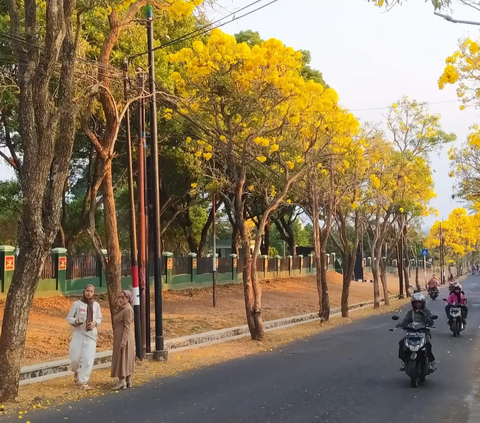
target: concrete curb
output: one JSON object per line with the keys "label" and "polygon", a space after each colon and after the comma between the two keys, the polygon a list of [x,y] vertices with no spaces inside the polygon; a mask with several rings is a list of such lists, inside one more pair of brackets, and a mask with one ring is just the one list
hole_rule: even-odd
{"label": "concrete curb", "polygon": [[[173,353],[206,346],[238,339],[249,336],[248,325],[241,326],[217,330],[171,339],[165,341],[165,348]],[[70,365],[70,361],[68,358],[59,360],[21,367],[20,385],[43,382],[52,379],[71,375]],[[319,320],[318,313],[310,313],[308,314],[300,315],[274,320],[264,322],[265,330],[270,331],[287,328],[300,324],[307,323]],[[109,367],[111,361],[112,351],[104,351],[96,354],[95,360],[94,369]],[[373,301],[369,301],[350,305],[348,311],[356,311],[373,305]],[[340,316],[341,312],[340,307],[331,309],[330,317]],[[390,299],[397,299],[399,296],[391,296]]]}

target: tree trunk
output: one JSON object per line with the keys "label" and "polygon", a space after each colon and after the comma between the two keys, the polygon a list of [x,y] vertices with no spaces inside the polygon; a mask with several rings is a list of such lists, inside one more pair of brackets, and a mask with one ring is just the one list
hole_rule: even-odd
{"label": "tree trunk", "polygon": [[256,335],[254,339],[260,341],[264,339],[264,329],[262,317],[261,313],[262,305],[262,294],[260,282],[259,283],[257,272],[257,257],[254,256],[252,257],[251,274],[251,279],[253,290],[254,299],[253,310],[253,317],[256,330]]}
{"label": "tree trunk", "polygon": [[382,259],[380,266],[380,277],[383,289],[384,299],[385,306],[390,304],[388,286],[387,273],[387,269],[386,260],[385,263]]}
{"label": "tree trunk", "polygon": [[376,309],[380,307],[380,295],[379,288],[380,280],[379,282],[380,274],[378,260],[374,260],[373,258],[377,256],[376,252],[378,248],[376,245],[373,251],[375,253],[373,254],[372,255],[372,268],[371,266],[373,276],[373,280],[374,300],[374,308]]}
{"label": "tree trunk", "polygon": [[419,279],[419,270],[418,261],[416,264],[415,276],[415,280],[417,292],[421,290]]}
{"label": "tree trunk", "polygon": [[[71,158],[75,131],[76,108],[73,102],[76,46],[72,17],[76,7],[76,0],[46,2],[46,37],[39,36],[37,23],[38,19],[35,1],[7,2],[11,33],[18,36],[12,38],[11,43],[17,62],[19,132],[22,140],[22,163],[19,174],[22,190],[23,207],[19,226],[18,245],[20,250],[11,284],[7,295],[0,339],[0,402],[14,401],[18,395],[21,362],[23,357],[29,314],[44,262],[60,226],[60,205]],[[42,44],[41,49],[26,47],[17,40],[26,38]],[[60,79],[54,76],[60,64]]]}
{"label": "tree trunk", "polygon": [[[193,252],[197,252],[198,256],[201,257],[205,257],[206,255],[206,249],[208,233],[213,221],[213,210],[214,212],[213,206],[210,210],[207,220],[202,228],[200,240],[198,246],[198,251],[191,251]],[[216,206],[215,210],[219,209],[223,201],[218,201],[217,203],[216,201]],[[238,253],[234,251],[235,254],[239,254]]]}
{"label": "tree trunk", "polygon": [[341,309],[342,317],[349,317],[349,292],[351,284],[352,278],[352,274],[354,271],[356,260],[356,254],[351,254],[350,252],[346,254],[342,254],[343,283],[342,284]]}
{"label": "tree trunk", "polygon": [[270,229],[271,225],[270,221],[268,221],[265,227],[263,238],[262,247],[261,249],[262,255],[269,255],[271,241],[270,240]]}
{"label": "tree trunk", "polygon": [[41,273],[43,263],[50,250],[48,246],[42,245],[41,240],[32,240],[31,247],[21,247],[18,257],[15,270],[7,298],[2,325],[0,349],[0,377],[1,397],[3,401],[9,401],[16,400],[18,393],[20,369],[23,357],[29,314]]}
{"label": "tree trunk", "polygon": [[122,256],[119,243],[117,221],[111,167],[107,169],[102,185],[104,211],[105,231],[106,245],[108,253],[108,259],[105,270],[105,274],[108,290],[108,296],[112,320],[117,308],[117,299],[122,290],[121,281],[121,262]]}
{"label": "tree trunk", "polygon": [[397,246],[397,270],[399,281],[399,298],[402,299],[404,298],[404,294],[403,273],[403,244],[401,238]]}
{"label": "tree trunk", "polygon": [[244,297],[247,322],[252,340],[260,340],[264,333],[261,324],[261,317],[255,314],[261,310],[255,308],[262,303],[257,301],[261,299],[261,292],[255,284],[259,284],[256,280],[256,264],[250,250],[250,235],[246,227],[244,210],[243,189],[245,181],[245,175],[244,171],[236,184],[235,197],[234,204],[235,222],[241,240],[244,257],[243,266],[243,275]]}
{"label": "tree trunk", "polygon": [[408,250],[407,235],[407,223],[405,222],[403,230],[403,250],[404,254],[403,267],[404,273],[405,291],[407,298],[411,296],[410,287],[410,263]]}
{"label": "tree trunk", "polygon": [[321,269],[320,273],[321,279],[321,308],[320,315],[321,321],[328,321],[330,316],[330,307],[328,287],[327,276],[326,249],[322,243],[320,257]]}

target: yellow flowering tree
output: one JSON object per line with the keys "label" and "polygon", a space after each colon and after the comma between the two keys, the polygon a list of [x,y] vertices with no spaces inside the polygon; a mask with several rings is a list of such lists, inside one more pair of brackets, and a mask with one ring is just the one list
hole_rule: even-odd
{"label": "yellow flowering tree", "polygon": [[469,105],[480,105],[480,52],[479,41],[467,38],[460,41],[458,50],[446,59],[446,65],[443,72],[438,81],[438,85],[440,89],[444,89],[447,84],[456,85],[457,97],[463,102],[459,109],[463,109]]}
{"label": "yellow flowering tree", "polygon": [[320,308],[319,314],[322,321],[329,320],[330,312],[330,307],[327,278],[326,250],[338,204],[347,196],[351,188],[350,167],[354,165],[363,152],[355,142],[354,138],[358,130],[358,123],[352,115],[345,112],[339,120],[342,124],[329,127],[327,143],[319,152],[313,151],[313,161],[318,164],[306,175],[306,184],[308,195],[304,208],[309,213],[313,223],[314,256],[317,270],[316,277]]}
{"label": "yellow flowering tree", "polygon": [[429,201],[435,196],[433,189],[433,180],[430,167],[423,157],[408,155],[394,150],[393,145],[384,141],[379,135],[372,143],[373,150],[370,156],[371,173],[369,179],[369,183],[366,193],[368,200],[369,216],[368,220],[372,255],[372,270],[374,282],[374,295],[375,307],[379,306],[379,281],[381,277],[385,302],[388,303],[388,287],[385,278],[381,276],[382,252],[387,235],[399,218],[411,216],[427,216],[431,211],[428,206]]}
{"label": "yellow flowering tree", "polygon": [[[235,38],[218,30],[213,30],[207,42],[195,41],[192,48],[184,49],[169,57],[173,70],[171,76],[175,83],[175,93],[178,99],[178,107],[176,111],[199,127],[202,135],[191,141],[192,154],[203,157],[208,171],[216,169],[215,177],[222,173],[225,180],[224,197],[233,213],[235,224],[239,231],[244,254],[243,280],[245,288],[245,303],[248,325],[253,339],[263,339],[264,333],[261,312],[261,290],[256,273],[256,260],[260,251],[262,236],[270,215],[285,199],[290,188],[312,164],[313,156],[310,151],[321,151],[326,142],[328,130],[336,125],[345,124],[345,115],[337,105],[338,95],[331,89],[325,89],[321,84],[304,80],[299,73],[302,66],[302,54],[286,47],[280,41],[272,39],[251,47],[244,43],[237,43]],[[266,201],[266,207],[257,223],[254,248],[250,252],[250,235],[246,228],[245,209],[251,187],[262,192]],[[215,166],[207,165],[214,160]]]}
{"label": "yellow flowering tree", "polygon": [[445,257],[448,262],[459,262],[469,253],[474,251],[479,241],[479,229],[478,224],[480,220],[478,214],[472,215],[468,215],[467,210],[463,208],[456,208],[450,214],[447,220],[441,222],[436,220],[430,231],[426,241],[426,247],[437,250],[440,246],[440,239],[443,234],[444,240],[444,247]]}
{"label": "yellow flowering tree", "polygon": [[456,137],[453,133],[447,134],[441,129],[440,120],[440,114],[430,114],[428,103],[411,100],[405,96],[389,107],[387,118],[387,127],[393,142],[398,149],[403,152],[409,151],[415,156],[419,155],[425,157],[431,152],[436,150],[444,144],[455,141]]}
{"label": "yellow flowering tree", "polygon": [[359,135],[352,139],[352,145],[343,157],[339,157],[337,167],[332,176],[333,185],[335,188],[333,193],[336,200],[333,212],[334,224],[337,229],[336,233],[332,234],[331,239],[340,252],[342,262],[343,278],[341,305],[342,317],[348,317],[348,307],[349,291],[353,273],[355,268],[357,248],[359,244],[361,230],[364,225],[364,203],[365,197],[364,188],[367,181],[370,167],[369,158],[369,150],[364,147],[368,145],[370,131],[368,127],[363,127]]}

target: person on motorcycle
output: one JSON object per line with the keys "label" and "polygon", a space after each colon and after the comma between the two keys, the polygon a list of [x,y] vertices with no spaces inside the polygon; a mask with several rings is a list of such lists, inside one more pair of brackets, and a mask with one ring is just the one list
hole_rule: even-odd
{"label": "person on motorcycle", "polygon": [[[433,326],[434,322],[431,311],[425,307],[426,301],[424,295],[418,292],[412,295],[411,300],[412,309],[408,311],[404,318],[395,326],[398,328],[404,328],[409,324],[414,322],[423,323],[427,326]],[[430,331],[426,331],[426,350],[428,358],[430,371],[435,371],[435,358],[432,351],[431,338]],[[399,359],[402,360],[400,371],[405,371],[406,365],[406,357],[404,348],[405,338],[402,338],[399,343]]]}
{"label": "person on motorcycle", "polygon": [[449,291],[452,292],[453,292],[454,287],[459,283],[453,278],[453,276],[450,277],[452,278],[451,281],[449,277]]}
{"label": "person on motorcycle", "polygon": [[447,304],[445,308],[446,313],[448,321],[448,324],[450,324],[450,308],[454,305],[460,305],[462,312],[462,317],[464,325],[466,326],[466,320],[468,316],[468,308],[467,299],[462,287],[459,283],[455,283],[452,291],[449,296],[447,300]]}
{"label": "person on motorcycle", "polygon": [[433,289],[438,288],[439,284],[439,280],[437,276],[434,274],[429,280],[427,283],[427,289],[429,293],[431,289]]}

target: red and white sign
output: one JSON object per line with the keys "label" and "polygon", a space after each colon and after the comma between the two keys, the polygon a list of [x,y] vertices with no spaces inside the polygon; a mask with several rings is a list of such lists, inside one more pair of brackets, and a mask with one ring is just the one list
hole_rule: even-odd
{"label": "red and white sign", "polygon": [[172,258],[168,258],[167,261],[167,270],[169,270],[173,269],[173,260]]}
{"label": "red and white sign", "polygon": [[58,270],[59,270],[63,271],[67,269],[67,257],[59,257],[58,260]]}
{"label": "red and white sign", "polygon": [[15,268],[15,256],[5,256],[5,271],[13,271]]}
{"label": "red and white sign", "polygon": [[192,262],[192,267],[193,269],[197,269],[197,259],[193,259]]}

